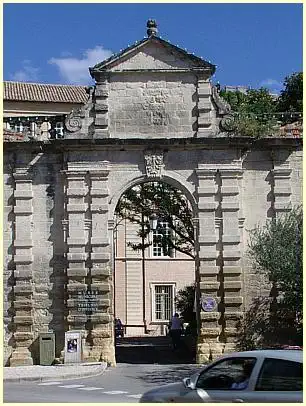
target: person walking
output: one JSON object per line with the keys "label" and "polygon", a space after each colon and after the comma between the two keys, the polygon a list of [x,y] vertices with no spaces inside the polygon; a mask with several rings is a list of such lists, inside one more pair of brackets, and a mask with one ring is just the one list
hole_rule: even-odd
{"label": "person walking", "polygon": [[180,346],[180,341],[182,330],[183,325],[182,321],[179,317],[179,313],[175,313],[171,320],[170,325],[170,334],[172,341],[173,349],[175,350],[179,348]]}

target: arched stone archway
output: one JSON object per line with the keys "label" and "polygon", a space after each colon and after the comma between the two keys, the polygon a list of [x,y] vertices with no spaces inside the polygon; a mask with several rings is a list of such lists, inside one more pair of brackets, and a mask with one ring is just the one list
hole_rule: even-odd
{"label": "arched stone archway", "polygon": [[[242,173],[241,162],[235,160],[230,164],[222,164],[218,158],[221,151],[216,151],[215,164],[201,164],[209,152],[210,160],[214,155],[209,151],[196,148],[187,152],[178,145],[171,148],[160,146],[155,154],[159,156],[158,176],[152,176],[146,162],[147,150],[134,144],[129,146],[124,152],[131,159],[124,166],[120,165],[121,159],[119,152],[116,156],[118,161],[101,160],[99,170],[96,164],[90,161],[80,163],[69,161],[66,173],[68,185],[67,192],[67,210],[70,235],[76,232],[77,225],[86,220],[86,214],[91,222],[90,239],[86,242],[84,238],[82,247],[80,238],[67,240],[68,256],[68,291],[77,287],[76,280],[80,274],[80,268],[85,269],[85,246],[89,247],[91,287],[100,291],[102,296],[111,298],[102,300],[101,306],[108,304],[111,310],[112,286],[112,273],[111,230],[113,226],[112,217],[119,198],[127,188],[138,183],[156,179],[163,180],[181,188],[191,200],[195,214],[196,240],[195,244],[196,254],[196,279],[201,301],[209,300],[215,307],[209,311],[200,311],[201,324],[198,347],[198,360],[204,360],[221,353],[226,345],[227,350],[233,349],[233,342],[229,339],[236,334],[235,322],[241,317],[242,291],[240,258],[241,230],[240,183]],[[112,311],[92,316],[93,328],[91,332],[93,347],[88,352],[88,357],[102,357],[113,363]],[[80,317],[74,315],[77,310],[71,306],[68,318],[73,329],[87,329]],[[187,153],[193,164],[197,157],[196,170],[184,157]],[[75,203],[76,194],[81,192],[86,194]],[[226,336],[227,343],[222,342],[222,334]],[[108,156],[101,146],[101,155]],[[167,170],[177,165],[177,171]],[[137,169],[129,172],[129,165]],[[231,152],[227,152],[226,157],[227,162]],[[84,284],[86,276],[80,276]],[[230,292],[230,297],[225,296],[226,291]],[[110,351],[108,359],[106,348]],[[78,164],[82,170],[77,169]]]}

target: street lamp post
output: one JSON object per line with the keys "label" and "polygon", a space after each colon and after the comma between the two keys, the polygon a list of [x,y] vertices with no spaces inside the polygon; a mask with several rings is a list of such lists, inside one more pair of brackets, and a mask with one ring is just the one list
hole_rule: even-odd
{"label": "street lamp post", "polygon": [[[145,247],[144,226],[144,215],[142,212],[142,280],[143,284],[142,288],[143,292],[143,317],[144,331],[146,335],[148,332],[147,328],[146,315],[146,306],[145,302],[146,298],[146,278],[145,257]],[[156,230],[157,228],[158,220],[158,216],[153,212],[149,217],[150,229],[152,230]]]}

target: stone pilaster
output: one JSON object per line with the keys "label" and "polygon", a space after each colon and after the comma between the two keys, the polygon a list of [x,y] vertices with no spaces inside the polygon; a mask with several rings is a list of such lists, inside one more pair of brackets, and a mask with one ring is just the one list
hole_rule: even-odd
{"label": "stone pilaster", "polygon": [[203,74],[198,76],[198,85],[197,89],[198,103],[197,107],[198,109],[198,136],[200,137],[207,136],[211,133],[212,129],[212,114],[211,112],[212,108],[211,99],[211,84],[207,76]]}
{"label": "stone pilaster", "polygon": [[276,216],[284,212],[292,210],[291,197],[292,192],[291,187],[291,174],[292,170],[289,166],[289,162],[284,158],[282,156],[281,152],[277,152],[273,153],[274,162],[274,166],[272,171],[273,179],[273,189],[274,211]]}
{"label": "stone pilaster", "polygon": [[33,261],[32,248],[33,244],[32,235],[32,220],[33,208],[32,201],[33,197],[32,184],[32,180],[27,168],[17,168],[14,174],[15,186],[14,194],[15,204],[14,209],[15,221],[14,258],[15,268],[14,275],[15,279],[14,294],[14,308],[15,312],[14,321],[15,329],[14,336],[15,344],[10,361],[10,366],[14,366],[33,365],[33,360],[29,348],[33,340],[33,274],[32,267]]}
{"label": "stone pilaster", "polygon": [[242,318],[242,306],[243,302],[242,291],[241,247],[241,217],[239,193],[239,180],[242,175],[242,170],[238,168],[220,170],[221,182],[221,193],[222,199],[221,204],[223,233],[222,238],[223,253],[222,251],[223,266],[224,312],[224,324],[225,352],[233,351],[235,348],[235,343],[237,335],[237,322]]}
{"label": "stone pilaster", "polygon": [[95,122],[94,120],[95,129],[94,138],[109,138],[108,117],[108,97],[109,93],[108,86],[108,78],[106,74],[104,75],[100,74],[99,80],[96,84],[94,110],[95,108]]}
{"label": "stone pilaster", "polygon": [[69,330],[80,330],[85,334],[86,325],[87,318],[85,314],[79,314],[77,307],[77,299],[79,294],[87,291],[87,280],[88,268],[86,263],[88,255],[86,251],[87,238],[86,233],[85,214],[88,207],[86,200],[87,191],[86,182],[86,170],[66,170],[67,187],[66,192],[67,203],[66,208],[67,215],[68,233],[66,241],[67,245],[67,300],[67,305],[69,313],[67,319]]}
{"label": "stone pilaster", "polygon": [[[216,171],[208,169],[197,169],[196,171],[198,178],[198,188],[197,192],[198,198],[198,211],[199,225],[197,247],[198,245],[198,273],[200,301],[206,298],[213,298],[218,304],[218,292],[220,284],[218,278],[219,272],[219,268],[216,264],[217,252],[217,239],[215,223],[215,213],[217,205],[215,197],[217,190],[216,179],[215,181]],[[210,357],[214,357],[222,353],[222,346],[219,342],[220,329],[219,322],[220,314],[217,306],[213,312],[204,312],[202,308],[199,314],[201,324],[200,333],[198,337],[197,352],[197,362],[201,363],[207,361]]]}
{"label": "stone pilaster", "polygon": [[103,162],[103,166],[95,170],[90,170],[90,192],[91,202],[90,209],[92,217],[92,231],[90,243],[91,249],[91,288],[98,292],[98,311],[91,316],[91,319],[93,328],[91,333],[92,341],[92,348],[88,355],[88,360],[105,361],[115,366],[114,336],[113,321],[114,315],[111,306],[113,294],[112,290],[111,253],[110,235],[112,232],[112,222],[108,222],[108,178],[109,170],[107,166],[108,162]]}

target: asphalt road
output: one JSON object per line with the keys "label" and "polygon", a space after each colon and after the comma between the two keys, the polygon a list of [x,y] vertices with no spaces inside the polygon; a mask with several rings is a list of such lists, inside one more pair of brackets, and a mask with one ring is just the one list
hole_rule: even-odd
{"label": "asphalt road", "polygon": [[3,396],[4,402],[9,403],[68,403],[72,402],[77,403],[137,403],[142,393],[154,387],[178,381],[187,376],[189,376],[199,368],[194,364],[139,364],[120,363],[114,368],[108,368],[102,375],[90,378],[86,378],[60,381],[46,382],[4,383]]}

